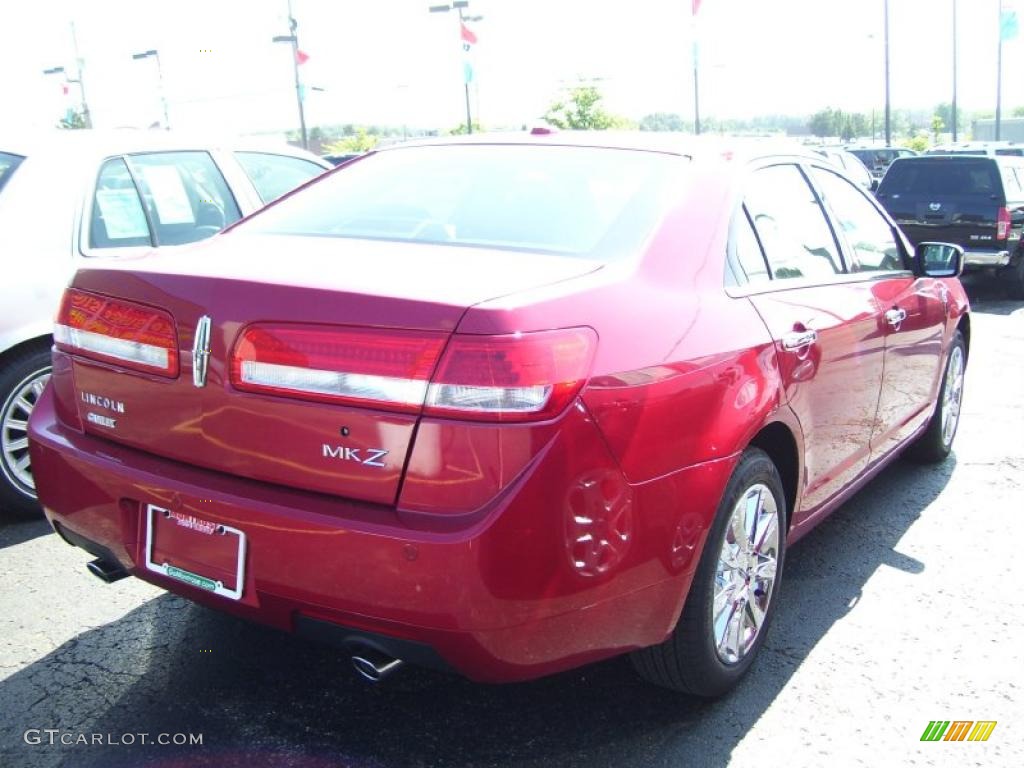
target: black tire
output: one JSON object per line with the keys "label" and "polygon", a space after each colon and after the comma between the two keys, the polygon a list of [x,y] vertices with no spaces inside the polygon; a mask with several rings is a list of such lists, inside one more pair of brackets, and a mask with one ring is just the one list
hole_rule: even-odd
{"label": "black tire", "polygon": [[39,395],[32,390],[32,383],[41,381],[41,377],[48,377],[51,369],[51,354],[49,345],[38,344],[17,350],[6,357],[0,365],[0,455],[0,515],[24,517],[39,515],[41,511],[30,478],[30,464],[27,469],[28,479],[26,483],[26,471],[17,465],[27,454],[27,434],[21,426],[27,419],[31,408],[25,409],[26,403],[33,407]]}
{"label": "black tire", "polygon": [[1000,280],[1005,284],[1007,293],[1011,299],[1020,300],[1024,300],[1024,249],[1019,250],[1011,264],[1000,271],[999,276]]}
{"label": "black tire", "polygon": [[[749,669],[763,644],[774,612],[782,576],[785,552],[786,506],[782,483],[777,468],[765,452],[757,448],[748,448],[743,454],[727,485],[707,538],[695,576],[678,623],[670,637],[661,644],[634,652],[631,657],[635,669],[641,677],[657,685],[701,698],[719,697],[734,688]],[[751,646],[738,661],[727,663],[720,657],[716,647],[713,608],[718,562],[734,507],[756,485],[766,486],[773,496],[778,514],[777,570],[762,623]]]}
{"label": "black tire", "polygon": [[[963,388],[963,372],[966,367],[966,347],[963,335],[959,329],[954,332],[945,361],[942,379],[938,394],[934,412],[925,431],[909,446],[906,452],[907,458],[920,463],[936,463],[945,460],[950,453],[959,423]],[[945,428],[945,412],[943,404],[947,395],[947,389],[956,385],[951,378],[951,369],[955,367],[958,354],[962,368],[960,374],[959,393],[956,397],[956,414],[951,433],[947,434]]]}

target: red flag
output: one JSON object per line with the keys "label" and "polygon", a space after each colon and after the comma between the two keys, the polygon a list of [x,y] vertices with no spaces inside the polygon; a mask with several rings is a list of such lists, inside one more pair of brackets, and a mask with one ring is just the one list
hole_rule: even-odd
{"label": "red flag", "polygon": [[702,0],[692,0],[692,15],[695,16],[697,15]]}
{"label": "red flag", "polygon": [[66,97],[69,93],[69,88],[67,84],[65,83],[66,84],[62,84],[62,94]]}
{"label": "red flag", "polygon": [[309,55],[299,49],[296,49],[295,57],[297,65],[301,66],[309,60]]}
{"label": "red flag", "polygon": [[467,27],[464,23],[460,23],[461,29],[461,38],[464,43],[471,44],[475,44],[478,42],[477,37],[474,32]]}

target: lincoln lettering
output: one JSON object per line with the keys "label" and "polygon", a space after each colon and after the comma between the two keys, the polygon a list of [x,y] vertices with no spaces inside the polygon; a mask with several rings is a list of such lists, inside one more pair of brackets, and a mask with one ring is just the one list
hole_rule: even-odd
{"label": "lincoln lettering", "polygon": [[95,407],[102,408],[117,413],[125,414],[125,407],[124,402],[86,392],[81,392],[80,395],[82,401],[88,405]]}
{"label": "lincoln lettering", "polygon": [[[322,454],[324,458],[331,458],[359,463],[364,465],[382,468],[386,466],[382,460],[390,451],[382,449],[362,449],[322,444]],[[363,457],[362,451],[366,451]]]}

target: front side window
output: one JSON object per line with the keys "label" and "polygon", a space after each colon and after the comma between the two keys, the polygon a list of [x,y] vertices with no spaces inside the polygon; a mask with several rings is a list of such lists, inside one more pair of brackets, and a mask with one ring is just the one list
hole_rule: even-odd
{"label": "front side window", "polygon": [[842,272],[842,265],[834,237],[819,203],[801,170],[796,165],[784,164],[765,168],[752,173],[746,191],[745,202],[765,254],[774,279],[799,278],[809,279],[830,277]]}
{"label": "front side window", "polygon": [[827,206],[832,212],[834,221],[843,232],[852,252],[846,254],[849,272],[856,272],[903,269],[900,251],[892,228],[881,214],[857,188],[836,174],[822,168],[812,168],[811,173]]}
{"label": "front side window", "polygon": [[309,180],[323,173],[325,169],[314,163],[304,159],[267,153],[239,151],[234,154],[256,189],[263,203],[268,203],[284,195]]}
{"label": "front side window", "polygon": [[502,145],[458,145],[397,148],[371,155],[263,211],[242,225],[242,229],[260,233],[366,239],[533,251],[610,259],[634,253],[650,234],[671,201],[670,188],[688,161],[682,157],[642,151],[579,147]]}

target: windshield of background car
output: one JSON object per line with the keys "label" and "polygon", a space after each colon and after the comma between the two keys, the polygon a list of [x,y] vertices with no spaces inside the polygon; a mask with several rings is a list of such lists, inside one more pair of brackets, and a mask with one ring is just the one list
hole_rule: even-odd
{"label": "windshield of background car", "polygon": [[981,197],[1002,196],[1002,190],[998,172],[994,161],[980,158],[976,160],[954,160],[935,158],[937,159],[896,161],[889,169],[878,192],[890,195]]}
{"label": "windshield of background car", "polygon": [[354,162],[239,225],[242,230],[272,234],[303,235],[529,250],[610,260],[640,247],[659,221],[688,162],[687,158],[654,152],[586,147],[505,145],[450,145],[401,148],[379,152]]}
{"label": "windshield of background car", "polygon": [[6,153],[0,152],[0,190],[2,190],[6,183],[12,175],[15,170],[24,158],[20,156]]}

